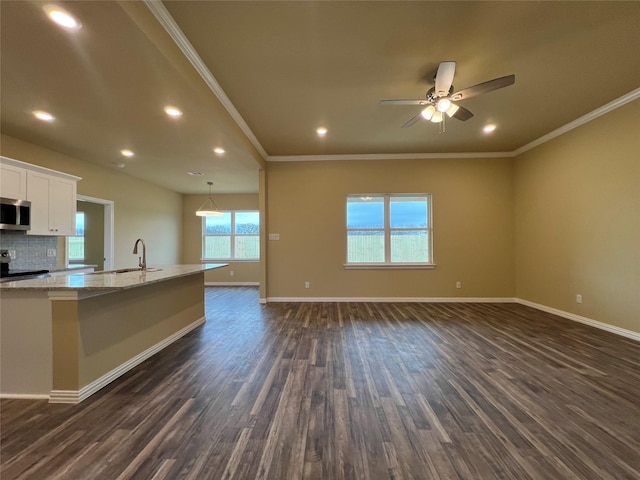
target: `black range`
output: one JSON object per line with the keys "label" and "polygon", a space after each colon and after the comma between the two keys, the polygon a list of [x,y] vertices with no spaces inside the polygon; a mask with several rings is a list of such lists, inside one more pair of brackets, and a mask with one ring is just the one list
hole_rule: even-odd
{"label": "black range", "polygon": [[50,270],[31,270],[13,269],[6,271],[0,271],[0,283],[3,282],[23,280],[47,277]]}
{"label": "black range", "polygon": [[11,261],[8,250],[2,249],[4,250],[0,250],[0,282],[16,281],[37,278],[42,278],[48,276],[49,270],[43,269],[10,269],[10,263]]}

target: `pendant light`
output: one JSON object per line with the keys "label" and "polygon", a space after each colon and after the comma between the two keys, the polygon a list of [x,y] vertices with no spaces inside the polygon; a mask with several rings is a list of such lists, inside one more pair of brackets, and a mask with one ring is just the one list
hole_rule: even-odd
{"label": "pendant light", "polygon": [[198,216],[214,216],[218,217],[224,215],[218,208],[212,198],[211,193],[211,188],[214,182],[208,181],[207,183],[209,187],[209,192],[208,199],[197,209],[196,214]]}

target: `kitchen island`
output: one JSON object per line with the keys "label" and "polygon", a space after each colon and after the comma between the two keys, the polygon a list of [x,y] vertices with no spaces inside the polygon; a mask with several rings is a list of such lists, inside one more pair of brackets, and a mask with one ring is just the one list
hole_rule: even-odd
{"label": "kitchen island", "polygon": [[227,264],[204,264],[200,265],[170,265],[140,270],[85,273],[4,283],[0,285],[0,396],[13,398],[48,398],[51,403],[78,403],[140,363],[204,323],[204,272]]}

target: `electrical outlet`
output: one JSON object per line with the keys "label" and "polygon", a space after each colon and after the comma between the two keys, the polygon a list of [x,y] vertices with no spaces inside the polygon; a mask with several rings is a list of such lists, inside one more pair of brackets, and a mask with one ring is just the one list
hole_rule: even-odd
{"label": "electrical outlet", "polygon": [[278,233],[270,233],[268,236],[269,240],[276,240],[276,241],[280,239],[280,237]]}
{"label": "electrical outlet", "polygon": [[305,283],[305,288],[308,289],[310,288],[310,283],[311,282],[307,281]]}
{"label": "electrical outlet", "polygon": [[583,300],[582,296],[581,294],[577,294],[576,297],[576,303],[581,304],[582,304]]}
{"label": "electrical outlet", "polygon": [[234,272],[232,269],[230,272],[230,276],[234,276]]}
{"label": "electrical outlet", "polygon": [[47,249],[47,256],[50,257],[55,257],[57,253],[56,250],[57,249]]}
{"label": "electrical outlet", "polygon": [[16,251],[14,250],[9,250],[8,253],[9,253],[9,257],[13,260],[17,259],[16,258]]}
{"label": "electrical outlet", "polygon": [[456,287],[457,289],[461,289],[462,287],[462,283],[459,281],[456,282]]}

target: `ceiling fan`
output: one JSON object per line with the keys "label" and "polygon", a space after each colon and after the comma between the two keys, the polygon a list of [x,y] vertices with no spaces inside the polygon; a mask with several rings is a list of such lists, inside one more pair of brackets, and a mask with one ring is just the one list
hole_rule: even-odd
{"label": "ceiling fan", "polygon": [[464,89],[454,93],[452,84],[455,72],[456,62],[452,61],[440,62],[435,78],[435,86],[428,90],[425,99],[410,99],[382,100],[378,103],[385,105],[421,105],[425,107],[420,112],[405,123],[402,128],[410,127],[421,118],[432,122],[441,124],[441,132],[446,117],[452,117],[465,122],[474,115],[470,111],[454,102],[466,99],[484,93],[509,86],[515,83],[515,75],[510,75],[493,79]]}

